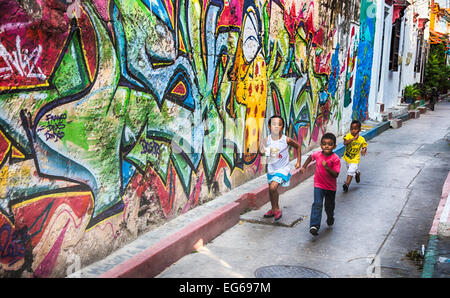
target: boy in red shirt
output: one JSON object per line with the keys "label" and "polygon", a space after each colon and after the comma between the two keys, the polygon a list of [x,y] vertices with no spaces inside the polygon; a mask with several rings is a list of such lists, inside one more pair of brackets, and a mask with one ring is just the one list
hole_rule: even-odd
{"label": "boy in red shirt", "polygon": [[324,197],[325,199],[325,212],[327,216],[327,222],[328,226],[334,225],[334,220],[335,198],[337,186],[337,179],[340,170],[341,164],[339,156],[332,151],[336,148],[336,137],[331,133],[325,133],[321,140],[321,147],[322,151],[318,151],[313,153],[308,157],[300,171],[304,173],[307,167],[311,161],[316,161],[316,166],[314,180],[314,201],[311,208],[310,229],[310,233],[316,236],[320,228],[322,216],[322,212]]}

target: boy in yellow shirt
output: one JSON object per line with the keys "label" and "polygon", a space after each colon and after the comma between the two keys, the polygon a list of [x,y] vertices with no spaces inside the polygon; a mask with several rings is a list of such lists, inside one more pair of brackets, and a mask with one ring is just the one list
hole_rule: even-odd
{"label": "boy in yellow shirt", "polygon": [[353,120],[350,127],[350,131],[344,138],[345,152],[343,158],[345,162],[347,169],[347,179],[343,186],[344,192],[347,192],[353,177],[355,177],[356,182],[359,183],[360,181],[360,172],[359,170],[360,154],[365,155],[367,151],[367,143],[364,137],[360,136],[359,134],[361,130],[361,122],[357,120]]}

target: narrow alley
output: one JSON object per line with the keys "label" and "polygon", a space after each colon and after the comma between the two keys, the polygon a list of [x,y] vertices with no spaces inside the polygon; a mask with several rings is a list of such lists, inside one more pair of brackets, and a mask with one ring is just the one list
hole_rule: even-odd
{"label": "narrow alley", "polygon": [[338,189],[336,197],[335,223],[333,227],[327,227],[326,216],[322,216],[322,225],[317,237],[309,233],[309,218],[313,195],[313,176],[280,196],[280,202],[285,219],[285,225],[277,225],[261,217],[271,203],[259,209],[242,214],[239,223],[196,251],[184,257],[156,277],[197,278],[216,278],[256,277],[260,272],[273,273],[262,277],[284,277],[274,266],[300,266],[331,277],[420,277],[422,271],[421,264],[412,259],[411,255],[427,245],[428,235],[440,197],[443,184],[450,169],[450,151],[447,141],[450,125],[450,103],[444,102],[437,105],[434,112],[428,111],[418,119],[406,121],[400,129],[390,129],[368,142],[368,153],[361,161],[361,182],[357,184],[353,182],[348,193],[343,193],[342,186],[345,177],[343,165],[338,180]]}

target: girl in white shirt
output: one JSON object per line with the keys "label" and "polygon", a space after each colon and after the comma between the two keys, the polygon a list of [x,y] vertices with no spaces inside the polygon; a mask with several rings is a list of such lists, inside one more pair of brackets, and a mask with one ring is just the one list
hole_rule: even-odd
{"label": "girl in white shirt", "polygon": [[268,167],[267,168],[267,175],[269,186],[269,190],[270,200],[272,208],[264,214],[264,217],[274,217],[275,220],[279,220],[283,216],[278,203],[279,199],[278,188],[280,184],[284,187],[289,186],[290,177],[291,177],[289,161],[289,146],[294,147],[297,153],[297,162],[295,166],[296,169],[301,166],[301,147],[297,142],[283,134],[284,124],[283,117],[275,115],[270,118],[268,124],[270,132],[269,136],[262,141],[260,145],[260,154],[266,155]]}

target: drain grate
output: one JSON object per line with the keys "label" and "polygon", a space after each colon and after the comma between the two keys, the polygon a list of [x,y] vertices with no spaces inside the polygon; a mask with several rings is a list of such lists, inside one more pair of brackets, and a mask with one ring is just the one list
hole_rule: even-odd
{"label": "drain grate", "polygon": [[301,266],[279,265],[274,265],[270,266],[266,266],[260,268],[255,271],[255,276],[258,278],[331,278],[328,275],[320,271],[305,267]]}

